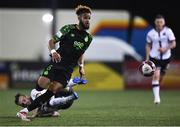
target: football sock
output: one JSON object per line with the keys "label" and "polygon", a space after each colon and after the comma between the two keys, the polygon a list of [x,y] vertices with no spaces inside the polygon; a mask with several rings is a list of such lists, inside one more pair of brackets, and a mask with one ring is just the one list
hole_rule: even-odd
{"label": "football sock", "polygon": [[33,110],[38,107],[39,107],[44,103],[50,99],[54,94],[52,91],[48,90],[44,93],[44,94],[35,99],[27,108],[29,112]]}
{"label": "football sock", "polygon": [[49,101],[49,105],[52,106],[62,105],[68,103],[68,102],[76,99],[74,95],[72,94],[66,97],[62,97],[54,98]]}
{"label": "football sock", "polygon": [[160,90],[159,81],[152,81],[152,89],[154,97],[154,100],[156,100],[160,101]]}
{"label": "football sock", "polygon": [[70,79],[66,87],[72,87],[76,85],[77,84],[73,82],[73,79]]}

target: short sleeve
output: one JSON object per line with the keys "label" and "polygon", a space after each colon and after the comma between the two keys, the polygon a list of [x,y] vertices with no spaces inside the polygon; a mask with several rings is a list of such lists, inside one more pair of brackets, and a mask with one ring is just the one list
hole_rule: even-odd
{"label": "short sleeve", "polygon": [[149,32],[146,37],[146,41],[147,43],[151,43],[152,41],[150,34]]}
{"label": "short sleeve", "polygon": [[174,34],[172,30],[169,28],[168,31],[167,35],[168,33],[168,40],[171,41],[175,40],[176,39]]}
{"label": "short sleeve", "polygon": [[56,42],[60,41],[60,39],[62,35],[61,31],[59,30],[53,37],[53,38],[55,41]]}
{"label": "short sleeve", "polygon": [[53,38],[55,41],[56,42],[60,41],[61,37],[65,35],[70,32],[70,30],[74,28],[76,26],[72,25],[66,25],[62,27],[53,37]]}

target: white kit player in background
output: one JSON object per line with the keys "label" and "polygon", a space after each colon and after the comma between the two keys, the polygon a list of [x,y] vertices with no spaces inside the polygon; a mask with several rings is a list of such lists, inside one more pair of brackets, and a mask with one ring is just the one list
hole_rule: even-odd
{"label": "white kit player in background", "polygon": [[175,48],[176,47],[176,43],[174,34],[170,28],[166,26],[165,25],[165,18],[161,15],[157,15],[155,18],[155,28],[151,29],[148,33],[146,39],[146,61],[151,60],[156,65],[156,69],[152,79],[152,87],[154,98],[154,102],[155,104],[159,104],[160,102],[160,84],[165,74],[167,68],[170,61],[171,55],[171,49]]}

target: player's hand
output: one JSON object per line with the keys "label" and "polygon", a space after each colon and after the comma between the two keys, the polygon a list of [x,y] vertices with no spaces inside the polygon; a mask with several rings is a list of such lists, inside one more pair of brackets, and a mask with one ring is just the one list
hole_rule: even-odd
{"label": "player's hand", "polygon": [[55,52],[53,52],[52,55],[52,61],[57,63],[61,61],[61,57],[59,53]]}
{"label": "player's hand", "polygon": [[81,79],[85,79],[85,72],[84,67],[79,67],[79,71],[80,77]]}
{"label": "player's hand", "polygon": [[167,50],[167,48],[163,47],[162,47],[157,50],[161,53],[165,53]]}

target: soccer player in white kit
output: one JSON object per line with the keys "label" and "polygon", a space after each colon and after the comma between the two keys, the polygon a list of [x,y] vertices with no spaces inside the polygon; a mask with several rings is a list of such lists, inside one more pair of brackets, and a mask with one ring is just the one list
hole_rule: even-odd
{"label": "soccer player in white kit", "polygon": [[160,84],[162,80],[168,65],[170,61],[171,55],[171,49],[172,49],[176,47],[176,43],[174,34],[170,28],[166,26],[165,25],[165,18],[161,15],[157,15],[154,22],[155,24],[155,28],[151,29],[148,33],[146,39],[146,61],[150,60],[155,63],[156,66],[156,70],[152,78],[152,89],[154,97],[154,102],[155,104],[159,104],[160,102]]}

